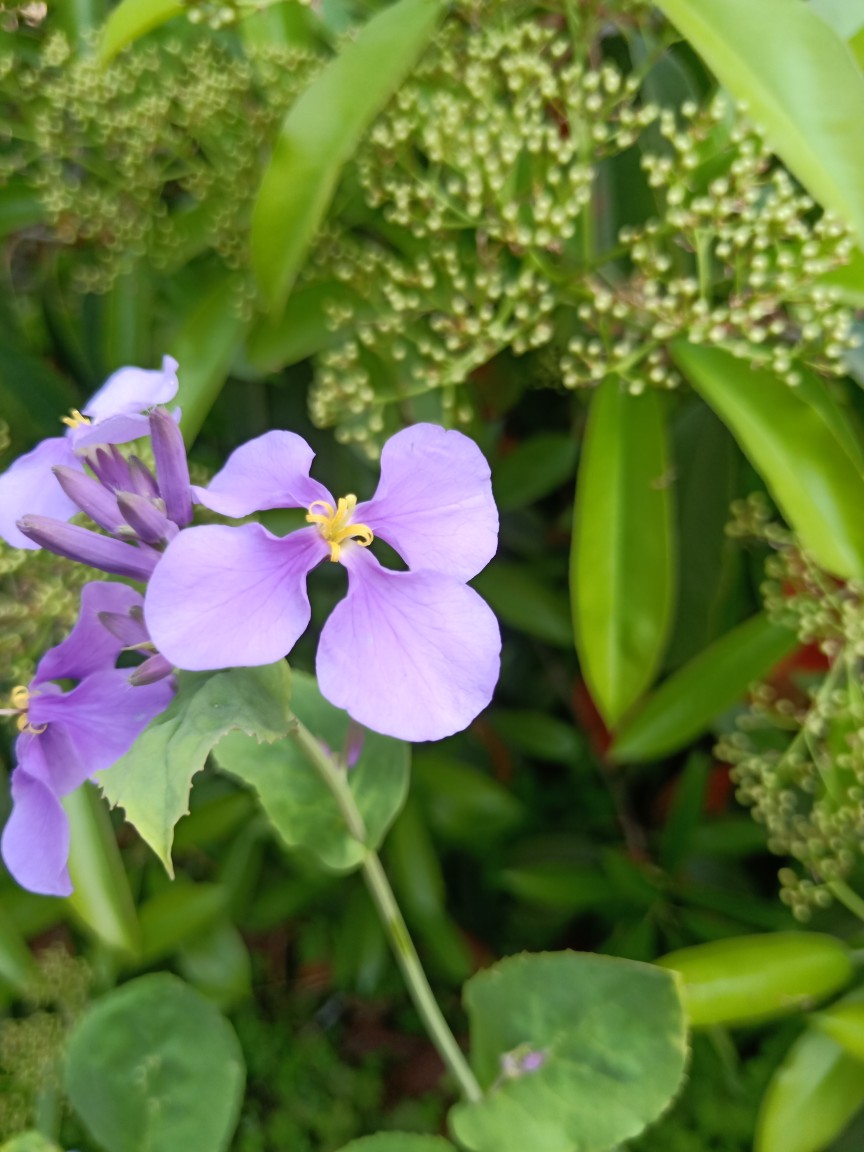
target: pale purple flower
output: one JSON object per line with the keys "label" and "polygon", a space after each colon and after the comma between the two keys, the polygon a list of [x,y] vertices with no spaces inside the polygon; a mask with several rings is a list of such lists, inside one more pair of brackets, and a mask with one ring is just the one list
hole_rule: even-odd
{"label": "pale purple flower", "polygon": [[[348,592],[323,627],[317,654],[317,675],[323,695],[359,723],[379,732],[414,741],[439,739],[463,728],[489,703],[499,673],[500,633],[493,612],[466,582],[486,565],[496,551],[498,523],[487,464],[475,443],[460,433],[421,423],[396,434],[383,447],[379,487],[370,501],[358,504],[352,495],[337,500],[308,473],[314,454],[302,438],[285,430],[270,432],[237,449],[206,490],[195,490],[200,503],[234,518],[267,508],[306,508],[309,525],[280,539],[258,524],[198,527],[181,532],[168,547],[148,584],[145,618],[158,650],[179,667],[192,670],[267,664],[287,654],[310,622],[307,573],[325,559],[341,563],[348,572]],[[397,550],[410,571],[385,569],[367,547],[375,535]]]}
{"label": "pale purple flower", "polygon": [[[0,840],[3,861],[21,886],[38,893],[65,896],[73,890],[68,872],[69,824],[60,800],[96,772],[111,767],[131,746],[150,721],[168,706],[175,687],[169,677],[137,687],[132,679],[136,670],[115,668],[117,659],[133,632],[118,638],[119,620],[139,618],[136,635],[147,641],[140,620],[142,596],[124,584],[99,582],[86,585],[82,590],[80,617],[65,641],[44,653],[30,687],[16,689],[12,696],[21,733],[16,742],[16,765],[11,782],[13,809]],[[75,687],[63,692],[56,680],[77,680]],[[102,617],[109,617],[114,629],[107,627]]]}
{"label": "pale purple flower", "polygon": [[115,372],[78,412],[62,419],[67,425],[66,434],[44,440],[28,453],[16,460],[0,478],[0,538],[19,548],[32,549],[40,546],[20,531],[16,522],[26,514],[46,516],[65,521],[78,511],[75,503],[52,476],[52,469],[58,466],[84,473],[80,451],[98,444],[120,444],[148,434],[147,410],[172,400],[178,391],[177,363],[171,356],[165,356],[160,370],[146,370],[134,367],[124,367]]}

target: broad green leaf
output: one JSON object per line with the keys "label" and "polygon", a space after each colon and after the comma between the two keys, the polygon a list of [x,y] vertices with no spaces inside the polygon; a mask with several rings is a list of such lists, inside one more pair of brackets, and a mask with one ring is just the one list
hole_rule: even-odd
{"label": "broad green leaf", "polygon": [[361,300],[351,288],[337,281],[300,288],[289,296],[283,315],[276,317],[266,315],[258,317],[248,336],[246,352],[250,365],[260,371],[277,371],[318,353],[338,342],[341,334],[328,323],[328,307],[335,305],[351,308],[355,321],[361,321],[372,315],[372,307],[368,301]]}
{"label": "broad green leaf", "polygon": [[65,1071],[65,1085],[71,1104],[97,1142],[111,1152],[152,1152],[157,1149],[182,1149],[186,1152],[223,1152],[228,1148],[239,1116],[245,1076],[243,1054],[233,1029],[213,1004],[171,974],[160,973],[143,976],[109,993],[90,1007],[74,1029],[68,1043]]}
{"label": "broad green leaf", "polygon": [[182,411],[181,427],[187,444],[193,441],[225,383],[232,363],[242,344],[248,324],[237,312],[236,279],[229,274],[217,280],[207,293],[195,303],[168,344],[168,351],[179,361],[178,378],[180,386],[176,401]]}
{"label": "broad green leaf", "polygon": [[821,565],[838,576],[864,578],[864,520],[860,511],[864,503],[864,477],[834,430],[835,414],[828,415],[807,389],[803,395],[766,370],[757,369],[719,348],[699,347],[680,342],[673,346],[673,357],[684,375],[729,427],[741,447],[765,481],[785,518],[800,536],[803,544]]}
{"label": "broad green leaf", "polygon": [[134,955],[140,950],[141,938],[134,902],[109,815],[97,789],[89,782],[65,797],[63,803],[70,825],[69,869],[74,889],[67,902],[79,919],[108,947],[121,952]]}
{"label": "broad green leaf", "polygon": [[[260,745],[238,733],[221,740],[213,755],[218,765],[255,789],[266,815],[287,846],[308,848],[330,869],[341,871],[356,868],[361,862],[366,849],[350,835],[333,797],[298,743],[290,737],[274,745]],[[314,677],[294,671],[292,679],[292,709],[297,718],[332,752],[342,755],[356,739],[361,744],[359,757],[347,776],[367,829],[367,846],[377,848],[404,802],[407,792],[410,755],[406,743],[356,727],[342,711],[332,706],[321,696]]]}
{"label": "broad green leaf", "polygon": [[799,0],[660,0],[658,5],[736,98],[745,102],[753,119],[764,128],[770,145],[815,199],[835,212],[864,238],[864,137],[860,132],[861,110],[864,105],[864,78],[848,46],[820,16]]}
{"label": "broad green leaf", "polygon": [[4,908],[0,905],[0,980],[19,993],[25,990],[37,974],[36,964],[22,934]]}
{"label": "broad green leaf", "polygon": [[272,312],[281,310],[303,260],[329,206],[341,172],[371,122],[411,70],[434,31],[444,7],[440,0],[399,0],[372,18],[313,81],[288,112],[263,179],[253,214],[251,237],[252,263],[262,293]]}
{"label": "broad green leaf", "polygon": [[[830,1036],[821,1031],[818,1024],[806,1030],[792,1046],[772,1078],[762,1101],[757,1122],[754,1152],[821,1152],[829,1147],[864,1103],[864,1065],[852,1057]],[[858,991],[843,999],[842,1004],[859,1002],[862,992]]]}
{"label": "broad green leaf", "polygon": [[121,0],[120,4],[112,10],[103,28],[99,44],[99,58],[105,65],[125,47],[150,31],[185,11],[182,0]]}
{"label": "broad green leaf", "polygon": [[541,433],[524,441],[495,465],[492,475],[493,490],[499,509],[506,511],[524,507],[551,493],[570,478],[575,470],[578,453],[578,443],[570,436],[558,433]]}
{"label": "broad green leaf", "polygon": [[636,762],[661,758],[685,746],[706,729],[710,723],[743,696],[750,685],[766,676],[779,660],[795,648],[798,642],[796,634],[759,613],[725,635],[662,683],[618,731],[610,752],[613,759],[620,762]]}
{"label": "broad green leaf", "polygon": [[187,811],[192,777],[201,770],[212,747],[230,731],[237,729],[260,741],[277,741],[290,730],[290,673],[285,661],[267,667],[235,669],[210,673],[178,673],[178,693],[169,708],[152,722],[128,753],[108,770],[97,774],[97,781],[111,804],[123,806],[127,817],[173,877],[173,867],[170,856],[174,825]]}
{"label": "broad green leaf", "polygon": [[814,1024],[833,1039],[851,1056],[864,1063],[864,1002],[846,1000],[827,1009],[814,1017]]}
{"label": "broad green leaf", "polygon": [[250,996],[252,985],[252,967],[251,956],[242,936],[229,918],[217,922],[182,948],[177,958],[178,969],[181,975],[199,991],[225,1009]]}
{"label": "broad green leaf", "polygon": [[482,595],[505,624],[558,647],[570,648],[572,644],[572,627],[567,597],[534,574],[527,565],[497,560],[477,576],[472,582],[477,591]]}
{"label": "broad green leaf", "polygon": [[139,912],[142,940],[142,960],[146,965],[154,964],[173,954],[185,944],[212,926],[214,922],[224,915],[228,902],[228,893],[224,886],[210,883],[178,882],[168,885],[141,905]]}
{"label": "broad green leaf", "polygon": [[864,25],[864,3],[860,0],[809,0],[810,7],[824,20],[829,24],[842,39],[848,41],[858,33]]}
{"label": "broad green leaf", "polygon": [[656,963],[678,973],[682,979],[685,1006],[691,1025],[695,1027],[744,1024],[801,1011],[814,1001],[835,993],[847,985],[854,975],[854,964],[848,946],[837,938],[820,933],[786,932],[724,939],[679,950],[663,957]]}
{"label": "broad green leaf", "polygon": [[413,1133],[389,1132],[382,1132],[377,1134],[358,1139],[343,1147],[339,1152],[456,1152],[455,1147],[444,1138]]}
{"label": "broad green leaf", "polygon": [[577,649],[586,683],[607,725],[613,728],[650,685],[660,665],[671,622],[674,593],[674,552],[671,489],[661,397],[651,389],[641,396],[630,395],[619,378],[609,377],[598,388],[591,405],[577,484],[570,576],[571,598]]}
{"label": "broad green leaf", "polygon": [[[604,1152],[635,1136],[664,1110],[682,1082],[686,1056],[685,1022],[675,978],[653,966],[599,955],[566,952],[515,955],[472,977],[465,986],[464,999],[470,1020],[472,1065],[486,1094],[480,1102],[458,1104],[449,1115],[455,1138],[473,1152]],[[524,1062],[538,1061],[534,1070],[526,1070]]]}

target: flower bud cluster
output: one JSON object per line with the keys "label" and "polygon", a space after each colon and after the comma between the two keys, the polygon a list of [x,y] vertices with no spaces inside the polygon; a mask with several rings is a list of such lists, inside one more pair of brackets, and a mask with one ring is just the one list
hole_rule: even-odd
{"label": "flower bud cluster", "polygon": [[803,648],[775,672],[770,680],[753,688],[748,709],[738,720],[736,730],[721,741],[717,753],[732,766],[739,799],[750,807],[754,818],[765,826],[771,852],[791,857],[795,864],[780,869],[781,898],[801,921],[832,902],[831,884],[845,880],[860,862],[864,833],[864,586],[839,581],[820,569],[789,531],[775,522],[763,496],[735,505],[732,535],[759,539],[770,547],[762,592],[768,616],[796,629]]}

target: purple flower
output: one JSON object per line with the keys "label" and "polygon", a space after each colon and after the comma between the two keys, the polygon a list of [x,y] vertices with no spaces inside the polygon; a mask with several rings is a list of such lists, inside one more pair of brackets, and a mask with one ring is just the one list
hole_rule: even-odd
{"label": "purple flower", "polygon": [[124,443],[148,434],[146,411],[156,405],[168,403],[178,393],[177,363],[171,356],[165,356],[160,370],[154,371],[126,366],[115,372],[85,405],[82,412],[75,410],[62,421],[68,425],[65,435],[44,440],[28,453],[16,460],[0,478],[0,538],[18,548],[31,549],[40,546],[20,531],[16,522],[23,516],[31,513],[67,521],[78,509],[65,491],[56,483],[51,474],[53,467],[60,466],[82,473],[83,465],[78,452],[93,445]]}
{"label": "purple flower", "polygon": [[[169,705],[175,687],[167,677],[138,687],[132,680],[135,671],[114,667],[130,636],[118,637],[119,620],[128,619],[133,626],[137,612],[140,634],[146,638],[140,619],[142,597],[131,588],[118,583],[91,583],[83,587],[79,620],[66,640],[43,655],[31,686],[13,691],[13,707],[18,714],[17,765],[11,780],[13,811],[3,831],[0,850],[8,870],[22,886],[37,893],[66,896],[73,890],[68,872],[69,824],[60,800],[96,772],[108,768],[128,750],[149,722]],[[54,680],[77,680],[76,686],[64,692]],[[114,628],[108,627],[101,617],[108,617]]]}
{"label": "purple flower", "polygon": [[[499,672],[500,636],[494,613],[465,582],[482,569],[496,552],[498,522],[487,463],[474,443],[462,434],[422,423],[393,436],[383,448],[380,483],[371,501],[358,504],[354,495],[336,499],[308,473],[314,453],[297,434],[272,431],[237,449],[206,490],[196,490],[200,502],[222,514],[239,518],[262,508],[306,507],[308,526],[279,539],[259,525],[194,527],[177,535],[151,577],[145,604],[146,621],[159,650],[179,667],[194,670],[266,664],[287,654],[311,619],[305,576],[324,559],[341,563],[348,572],[348,592],[323,627],[317,657],[317,673],[322,694],[358,722],[379,732],[415,741],[439,739],[465,727],[489,703]],[[400,554],[410,571],[394,571],[382,566],[367,546],[377,535]]]}
{"label": "purple flower", "polygon": [[18,520],[18,529],[38,546],[112,574],[146,582],[159,560],[165,545],[192,519],[192,495],[183,439],[177,424],[165,408],[156,408],[146,419],[150,431],[156,466],[156,476],[134,455],[127,460],[114,444],[85,449],[82,454],[93,475],[64,466],[55,466],[53,472],[61,488],[78,511],[83,511],[110,536],[47,516],[27,515]]}

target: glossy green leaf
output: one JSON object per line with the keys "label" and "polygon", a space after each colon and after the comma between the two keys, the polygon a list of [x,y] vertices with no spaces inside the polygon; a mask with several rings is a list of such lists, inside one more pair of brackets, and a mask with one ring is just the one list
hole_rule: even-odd
{"label": "glossy green leaf", "polygon": [[[470,1020],[472,1065],[486,1094],[480,1102],[458,1104],[450,1113],[452,1132],[472,1152],[575,1152],[604,1152],[635,1136],[664,1110],[682,1082],[686,1056],[685,1024],[676,981],[657,967],[598,955],[564,952],[514,955],[473,976],[465,986],[464,999]],[[540,1065],[529,1072],[522,1063],[534,1059]]]}
{"label": "glossy green leaf", "polygon": [[[266,815],[288,847],[306,847],[330,869],[347,870],[359,866],[365,850],[349,833],[335,801],[313,766],[307,760],[299,743],[289,737],[272,746],[260,745],[237,733],[221,741],[213,755],[219,766],[255,789]],[[314,677],[294,671],[292,687],[292,709],[297,718],[327,747],[340,755],[353,739],[361,740],[360,756],[347,777],[366,825],[368,845],[377,848],[403,804],[407,793],[410,756],[408,744],[356,727],[342,710],[336,709],[321,696]]]}
{"label": "glossy green leaf", "polygon": [[814,1001],[835,993],[847,985],[854,975],[854,964],[848,946],[837,938],[819,933],[785,932],[724,939],[679,950],[663,957],[656,963],[678,973],[682,979],[685,1005],[690,1023],[695,1027],[744,1024],[801,1011]]}
{"label": "glossy green leaf", "polygon": [[389,1132],[383,1132],[358,1139],[343,1147],[339,1152],[456,1152],[455,1147],[444,1138],[413,1133]]}
{"label": "glossy green leaf", "polygon": [[725,351],[714,347],[698,347],[681,342],[673,346],[673,356],[679,368],[735,435],[739,444],[764,479],[785,518],[799,534],[805,546],[822,566],[839,576],[864,579],[864,520],[859,512],[864,503],[864,477],[838,437],[822,407],[766,370],[754,368]]}
{"label": "glossy green leaf", "polygon": [[142,959],[145,964],[154,964],[177,952],[181,947],[211,927],[226,911],[229,893],[221,884],[178,882],[168,885],[141,904],[139,912],[142,940]]}
{"label": "glossy green leaf", "polygon": [[827,1034],[851,1056],[864,1063],[864,1001],[854,1001],[846,1000],[827,1009],[814,1017],[814,1024]]}
{"label": "glossy green leaf", "polygon": [[541,433],[522,442],[494,466],[492,474],[493,489],[499,509],[505,511],[522,508],[553,492],[570,478],[575,470],[579,446],[573,437],[557,433]]}
{"label": "glossy green leaf", "polygon": [[68,1043],[65,1070],[65,1085],[71,1104],[97,1142],[112,1152],[151,1152],[156,1149],[182,1149],[186,1152],[224,1152],[228,1147],[239,1116],[245,1076],[243,1054],[233,1029],[214,1005],[171,974],[159,973],[139,978],[109,993],[89,1008],[74,1029]]}
{"label": "glossy green leaf", "polygon": [[671,487],[661,398],[654,390],[637,397],[629,394],[620,380],[611,376],[598,387],[591,405],[577,484],[570,580],[577,649],[587,685],[608,726],[614,727],[650,685],[660,665],[671,622],[674,592],[674,558]]}
{"label": "glossy green leaf", "polygon": [[263,295],[272,312],[281,310],[303,260],[329,206],[344,164],[352,155],[365,131],[413,66],[433,33],[444,8],[440,0],[399,0],[372,18],[322,71],[291,108],[283,124],[256,201],[251,232],[252,264]]}
{"label": "glossy green leaf", "polygon": [[214,745],[227,733],[237,729],[260,741],[275,741],[290,730],[290,677],[288,665],[282,661],[270,666],[203,673],[178,673],[178,693],[169,708],[155,719],[135,743],[130,751],[108,770],[97,774],[97,781],[112,805],[122,805],[128,818],[173,876],[171,849],[174,825],[187,811],[192,778],[201,769]]}
{"label": "glossy green leaf", "polygon": [[[772,1078],[762,1101],[756,1127],[754,1152],[821,1152],[829,1147],[864,1103],[864,1065],[849,1054],[817,1025],[807,1029],[792,1046]],[[860,990],[845,998],[843,1004],[855,1003],[862,996]]]}
{"label": "glossy green leaf", "polygon": [[201,298],[196,300],[166,348],[179,361],[178,378],[180,386],[176,401],[182,411],[181,427],[187,444],[193,441],[224,385],[232,363],[242,344],[249,323],[239,315],[235,278],[229,274],[217,280]]}
{"label": "glossy green leaf", "polygon": [[725,635],[662,683],[618,731],[610,752],[613,759],[620,762],[636,762],[661,758],[685,746],[707,728],[713,719],[720,715],[744,695],[751,684],[765,677],[776,664],[798,644],[797,636],[788,629],[772,622],[765,615],[757,614]]}
{"label": "glossy green leaf", "polygon": [[832,209],[864,238],[864,139],[860,131],[861,109],[864,105],[864,79],[847,45],[828,24],[800,0],[659,0],[658,5],[736,98],[745,102],[753,119],[764,128],[771,147],[818,202]]}
{"label": "glossy green leaf", "polygon": [[472,580],[473,586],[488,602],[504,624],[558,647],[570,648],[572,644],[572,627],[567,597],[534,574],[527,565],[497,560]]}
{"label": "glossy green leaf", "polygon": [[112,10],[103,28],[99,44],[99,58],[105,65],[125,47],[150,31],[185,11],[182,0],[121,0],[120,4]]}
{"label": "glossy green leaf", "polygon": [[64,798],[63,804],[70,823],[69,870],[74,889],[67,903],[79,919],[108,947],[127,954],[136,954],[140,949],[141,937],[132,894],[107,809],[97,789],[88,782]]}

